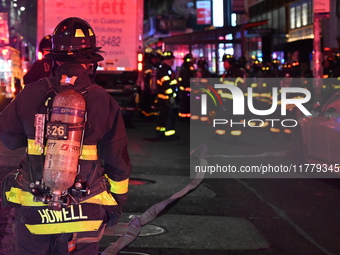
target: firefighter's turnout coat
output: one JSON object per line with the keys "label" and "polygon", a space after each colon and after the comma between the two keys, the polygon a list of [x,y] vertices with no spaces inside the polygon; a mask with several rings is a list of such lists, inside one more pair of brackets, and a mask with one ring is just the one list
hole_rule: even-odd
{"label": "firefighter's turnout coat", "polygon": [[157,72],[157,99],[160,108],[158,122],[156,127],[156,131],[166,136],[170,136],[174,135],[176,131],[175,128],[175,118],[174,109],[177,108],[176,103],[176,97],[178,92],[177,81],[174,76],[175,76],[172,69],[168,64],[163,63],[160,67]]}
{"label": "firefighter's turnout coat", "polygon": [[[56,75],[48,82],[47,78],[28,84],[3,111],[0,116],[0,140],[11,150],[22,147],[27,147],[25,156],[20,164],[20,170],[17,174],[15,183],[9,187],[5,187],[3,202],[10,205],[20,207],[21,220],[32,234],[51,234],[96,231],[108,220],[108,215],[119,214],[126,198],[131,167],[129,156],[127,150],[127,139],[124,124],[118,103],[101,87],[93,84],[86,70],[80,64],[72,63],[63,63],[56,71]],[[47,205],[39,201],[35,202],[29,184],[42,179],[45,150],[35,143],[35,114],[44,112],[46,102],[51,94],[51,86],[57,93],[64,90],[73,89],[82,93],[86,103],[87,119],[79,163],[80,167],[79,173],[82,179],[89,187],[89,193],[75,198],[70,205],[58,211],[48,209]]]}

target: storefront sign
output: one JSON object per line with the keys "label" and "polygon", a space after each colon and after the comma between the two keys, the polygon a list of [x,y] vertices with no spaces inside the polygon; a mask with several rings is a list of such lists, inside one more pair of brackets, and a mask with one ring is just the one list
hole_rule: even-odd
{"label": "storefront sign", "polygon": [[197,24],[200,25],[210,25],[211,23],[211,2],[209,1],[197,1]]}
{"label": "storefront sign", "polygon": [[314,13],[329,13],[330,11],[330,0],[314,0]]}

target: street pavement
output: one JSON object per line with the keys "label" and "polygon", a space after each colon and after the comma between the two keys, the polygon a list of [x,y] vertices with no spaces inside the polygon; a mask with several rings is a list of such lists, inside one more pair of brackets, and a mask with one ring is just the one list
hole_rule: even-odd
{"label": "street pavement", "polygon": [[[318,180],[288,179],[240,179],[236,178],[214,179],[205,178],[198,188],[177,202],[168,207],[153,221],[142,227],[140,235],[129,245],[122,250],[119,254],[186,255],[220,255],[225,254],[268,255],[305,254],[309,255],[340,254],[338,213],[340,209],[338,199],[340,195],[339,184],[337,180],[322,181]],[[178,121],[179,141],[153,141],[154,134],[155,119],[146,119],[136,116],[126,127],[129,140],[129,151],[133,167],[129,192],[129,197],[120,221],[115,229],[107,229],[100,243],[100,251],[102,252],[122,235],[124,228],[134,215],[140,216],[152,206],[165,200],[182,189],[193,180],[190,176],[190,151],[200,144],[190,143],[189,122]],[[259,163],[265,161],[290,163],[290,139],[285,137],[272,137],[265,131],[257,130],[246,133],[240,141],[224,139],[215,140],[209,147],[209,162],[214,162],[214,156],[225,156],[226,164]],[[1,241],[0,254],[8,255],[14,242],[11,238],[11,218],[8,210],[2,209],[0,220],[0,235]],[[16,166],[24,150],[12,152],[0,147],[1,178],[4,172]],[[245,155],[264,155],[253,160]]]}

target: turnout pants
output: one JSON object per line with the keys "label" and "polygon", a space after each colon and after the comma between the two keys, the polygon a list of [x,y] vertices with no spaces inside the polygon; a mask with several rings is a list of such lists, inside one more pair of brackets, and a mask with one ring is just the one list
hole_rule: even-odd
{"label": "turnout pants", "polygon": [[[74,243],[72,241],[74,238],[74,233],[39,235],[32,234],[26,227],[24,223],[22,223],[20,213],[20,208],[15,208],[15,221],[14,232],[16,241],[15,242],[15,255],[83,255],[98,255],[99,251],[99,246],[98,242],[84,243],[76,243],[75,249],[71,249]],[[88,236],[92,237],[96,236],[100,236],[103,232],[105,225],[103,223],[99,231],[93,232],[87,232],[77,233],[76,238],[84,238]]]}

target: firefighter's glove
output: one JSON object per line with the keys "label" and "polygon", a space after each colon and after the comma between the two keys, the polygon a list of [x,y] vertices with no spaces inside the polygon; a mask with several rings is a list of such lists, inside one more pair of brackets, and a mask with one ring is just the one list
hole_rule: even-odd
{"label": "firefighter's glove", "polygon": [[118,222],[121,215],[120,209],[116,211],[112,212],[108,214],[108,218],[106,226],[106,228],[110,228],[116,225]]}

